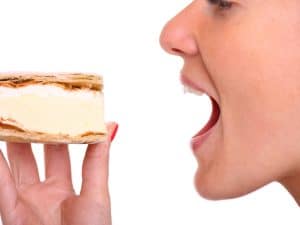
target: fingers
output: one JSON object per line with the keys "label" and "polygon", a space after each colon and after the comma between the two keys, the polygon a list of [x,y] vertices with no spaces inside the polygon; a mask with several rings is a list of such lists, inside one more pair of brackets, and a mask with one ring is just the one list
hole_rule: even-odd
{"label": "fingers", "polygon": [[57,179],[58,180],[65,181],[70,184],[72,184],[71,173],[71,167],[69,154],[68,147],[66,144],[47,144],[44,146],[45,168],[45,175],[46,179],[53,178]]}
{"label": "fingers", "polygon": [[39,182],[39,176],[36,162],[34,156],[32,152],[31,145],[28,143],[7,143],[7,152],[10,165],[13,177],[17,188],[21,187],[23,185],[30,185]]}
{"label": "fingers", "polygon": [[3,155],[2,151],[0,151],[0,206],[1,216],[5,219],[6,216],[11,212],[12,212],[16,205],[17,201],[17,192],[13,178],[10,172],[9,166],[8,165]]}
{"label": "fingers", "polygon": [[109,200],[108,189],[108,178],[109,156],[109,151],[110,145],[117,131],[118,127],[117,123],[110,123],[107,125],[108,129],[108,135],[107,139],[103,142],[89,145],[87,149],[83,164],[82,177],[82,185],[81,194],[83,195],[90,196],[101,201],[105,199]]}

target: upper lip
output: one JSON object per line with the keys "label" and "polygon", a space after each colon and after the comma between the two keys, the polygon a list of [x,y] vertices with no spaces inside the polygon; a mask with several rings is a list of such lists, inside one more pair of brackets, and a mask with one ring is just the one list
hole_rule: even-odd
{"label": "upper lip", "polygon": [[189,87],[193,89],[204,93],[215,100],[219,105],[219,103],[217,97],[212,93],[208,90],[203,87],[203,85],[201,86],[198,84],[194,82],[189,78],[184,74],[186,73],[181,73],[180,77],[181,83],[185,86]]}

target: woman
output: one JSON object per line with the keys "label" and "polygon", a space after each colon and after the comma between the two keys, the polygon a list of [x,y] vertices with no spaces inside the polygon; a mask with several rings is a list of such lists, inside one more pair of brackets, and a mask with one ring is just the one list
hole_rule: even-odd
{"label": "woman", "polygon": [[211,199],[222,199],[236,197],[249,193],[273,181],[278,181],[285,186],[300,205],[300,134],[299,129],[300,97],[300,2],[296,0],[287,1],[277,0],[235,0],[231,1],[215,0],[199,0],[192,3],[166,25],[161,36],[161,44],[166,51],[184,58],[184,64],[181,74],[182,81],[184,85],[193,89],[206,92],[213,100],[214,111],[212,121],[214,125],[206,134],[196,135],[191,142],[197,159],[201,165],[196,176],[196,186],[198,191],[203,197]]}
{"label": "woman", "polygon": [[[298,187],[300,183],[300,122],[299,118],[300,108],[299,100],[300,92],[300,2],[296,0],[283,1],[279,0],[195,0],[167,24],[161,35],[161,45],[168,52],[183,58],[184,64],[181,74],[182,83],[195,92],[203,91],[212,98],[213,112],[211,119],[207,126],[192,139],[192,147],[200,166],[196,176],[196,188],[203,197],[211,199],[223,199],[237,197],[253,191],[273,181],[278,181],[283,184],[299,204],[300,198]],[[109,203],[107,184],[107,156],[110,140],[105,143],[91,146],[87,154],[83,169],[83,189],[80,196],[74,196],[69,180],[69,169],[61,170],[49,170],[46,182],[41,184],[31,175],[36,173],[30,147],[26,145],[8,144],[10,154],[9,161],[12,166],[10,171],[2,156],[0,162],[0,207],[5,225],[18,224],[110,224]],[[45,148],[49,163],[58,160],[60,166],[68,164],[67,150],[65,146],[54,146],[50,147],[64,150],[58,154],[56,150],[51,153]],[[19,157],[17,153],[23,148],[27,148],[27,153]],[[92,176],[101,164],[101,176]],[[116,129],[116,125],[110,124],[110,135]],[[54,196],[49,200],[49,195]]]}

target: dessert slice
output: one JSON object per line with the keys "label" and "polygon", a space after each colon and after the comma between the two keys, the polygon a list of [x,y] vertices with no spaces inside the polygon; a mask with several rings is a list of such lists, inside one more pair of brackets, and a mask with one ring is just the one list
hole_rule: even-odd
{"label": "dessert slice", "polygon": [[103,105],[103,95],[102,91],[103,85],[102,78],[96,75],[78,74],[41,74],[27,73],[17,74],[13,73],[11,74],[0,74],[0,139],[5,141],[18,142],[60,143],[92,143],[100,141],[105,137],[107,130],[104,122]]}

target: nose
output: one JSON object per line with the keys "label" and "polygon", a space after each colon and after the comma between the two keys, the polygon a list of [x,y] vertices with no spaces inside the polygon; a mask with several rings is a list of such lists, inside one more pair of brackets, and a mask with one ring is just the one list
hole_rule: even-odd
{"label": "nose", "polygon": [[195,55],[198,53],[198,47],[195,35],[196,31],[192,28],[196,26],[195,25],[191,14],[189,11],[189,6],[181,12],[167,23],[164,27],[160,36],[160,44],[164,50],[170,54],[182,56]]}

